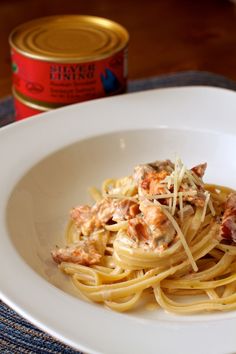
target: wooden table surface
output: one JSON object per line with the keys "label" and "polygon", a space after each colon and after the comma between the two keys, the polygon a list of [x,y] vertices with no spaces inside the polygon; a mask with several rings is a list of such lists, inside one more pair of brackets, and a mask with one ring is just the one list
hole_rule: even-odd
{"label": "wooden table surface", "polygon": [[8,36],[13,28],[23,22],[43,16],[61,14],[85,14],[105,17],[117,21],[128,29],[131,38],[129,49],[129,78],[133,79],[189,70],[198,70],[214,72],[236,80],[236,5],[228,0],[118,0],[28,0],[0,0],[0,98],[11,93],[11,78],[10,51],[8,43]]}

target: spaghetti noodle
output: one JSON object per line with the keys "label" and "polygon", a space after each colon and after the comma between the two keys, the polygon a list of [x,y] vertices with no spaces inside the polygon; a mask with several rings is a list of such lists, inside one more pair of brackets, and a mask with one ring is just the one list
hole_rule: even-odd
{"label": "spaghetti noodle", "polygon": [[[146,298],[145,294],[154,299],[159,306],[167,311],[186,314],[195,312],[236,309],[236,193],[231,189],[220,186],[204,184],[202,179],[206,169],[206,163],[187,169],[179,158],[173,163],[167,160],[136,166],[132,175],[124,178],[105,180],[100,191],[93,187],[90,191],[96,202],[92,206],[82,205],[72,209],[66,237],[67,244],[66,248],[57,248],[52,251],[52,257],[62,271],[70,276],[78,291],[89,300],[102,303],[115,311],[126,311],[138,306]],[[204,297],[199,300],[193,298],[200,295]]]}

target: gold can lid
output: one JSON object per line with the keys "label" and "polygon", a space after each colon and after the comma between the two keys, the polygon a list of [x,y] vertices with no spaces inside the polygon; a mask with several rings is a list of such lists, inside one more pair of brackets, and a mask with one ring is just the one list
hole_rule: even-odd
{"label": "gold can lid", "polygon": [[93,16],[77,15],[63,15],[61,16],[52,16],[38,19],[22,24],[11,32],[9,40],[11,47],[25,56],[46,61],[50,61],[64,63],[72,63],[86,62],[105,58],[121,50],[128,45],[129,35],[126,29],[117,23],[107,19]]}

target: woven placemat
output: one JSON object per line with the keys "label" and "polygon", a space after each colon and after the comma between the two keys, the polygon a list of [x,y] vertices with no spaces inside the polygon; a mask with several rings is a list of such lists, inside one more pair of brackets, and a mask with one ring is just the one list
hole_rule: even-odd
{"label": "woven placemat", "polygon": [[[24,319],[2,302],[0,302],[0,353],[8,354],[35,353],[39,354],[56,353],[74,354],[79,352],[53,338],[49,335],[41,331]],[[236,90],[236,82],[228,79],[222,76],[207,72],[202,72],[191,71],[187,72],[173,74],[139,80],[130,81],[128,85],[128,92],[132,92],[158,88],[192,86],[198,85],[205,86],[212,86],[224,88],[232,90]],[[0,126],[2,126],[14,122],[14,111],[13,100],[11,96],[7,97],[7,98],[0,100]]]}

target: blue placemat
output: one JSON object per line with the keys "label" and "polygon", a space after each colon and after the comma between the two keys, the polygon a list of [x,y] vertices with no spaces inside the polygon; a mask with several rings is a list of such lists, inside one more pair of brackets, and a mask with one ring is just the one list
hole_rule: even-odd
{"label": "blue placemat", "polygon": [[[0,353],[9,354],[34,353],[38,354],[59,353],[72,354],[81,353],[58,341],[35,327],[21,317],[15,312],[2,302],[0,302]],[[232,90],[236,90],[236,82],[219,75],[207,72],[202,72],[190,71],[186,72],[166,75],[139,80],[130,81],[128,85],[128,92],[132,92],[158,88],[175,87],[199,85],[220,87]],[[13,100],[11,96],[7,97],[7,98],[0,100],[0,126],[2,126],[14,122],[14,113]]]}

